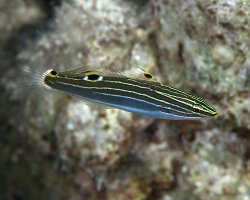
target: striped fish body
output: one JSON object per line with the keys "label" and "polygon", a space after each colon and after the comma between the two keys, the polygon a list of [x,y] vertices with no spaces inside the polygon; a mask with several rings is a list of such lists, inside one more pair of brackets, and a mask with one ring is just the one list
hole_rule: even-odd
{"label": "striped fish body", "polygon": [[171,87],[163,85],[158,82],[145,79],[130,78],[125,76],[115,75],[107,75],[96,72],[81,72],[73,70],[73,71],[59,73],[57,74],[47,73],[44,79],[45,84],[50,87],[64,92],[73,96],[79,97],[85,100],[99,104],[112,107],[139,114],[156,118],[181,120],[186,119],[198,119],[216,115],[216,110],[208,103],[204,100],[200,98]]}

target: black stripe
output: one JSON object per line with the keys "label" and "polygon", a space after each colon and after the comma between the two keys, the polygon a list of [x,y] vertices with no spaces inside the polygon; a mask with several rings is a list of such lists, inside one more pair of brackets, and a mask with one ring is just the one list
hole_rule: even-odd
{"label": "black stripe", "polygon": [[[128,91],[123,94],[124,96],[129,95],[133,98],[137,98],[142,99],[146,101],[152,102],[157,105],[160,105],[164,107],[168,106],[168,107],[176,109],[184,112],[188,112],[184,109],[182,109],[174,105],[177,105],[181,107],[183,107],[194,112],[200,112],[203,114],[207,114],[206,112],[200,111],[195,110],[194,108],[183,103],[176,101],[172,99],[156,93],[152,88],[152,84],[150,81],[148,85],[150,87],[146,88],[140,88],[137,86],[145,87],[146,85],[141,81],[134,81],[132,82],[128,81],[128,83],[133,84],[132,86],[126,84],[127,80],[131,80],[127,78],[120,79],[122,78],[110,77],[106,77],[101,81],[92,82],[86,81],[82,81],[81,79],[75,80],[69,79],[69,80],[62,78],[61,81],[68,83],[85,87],[96,87],[96,92],[100,91],[110,93],[117,94],[118,91],[113,91],[112,88],[120,89],[124,89]],[[105,82],[105,80],[117,81],[121,81],[125,83],[126,85],[120,83],[114,82],[116,83]],[[146,94],[153,97],[154,99],[150,98],[140,95],[139,94]],[[104,87],[109,87],[108,91],[106,91],[102,89]],[[167,102],[165,103],[164,103],[157,100],[157,99],[161,99],[162,100]],[[138,94],[134,94],[130,92],[129,91],[133,91],[137,93],[139,93]],[[168,101],[170,104],[167,103]]]}

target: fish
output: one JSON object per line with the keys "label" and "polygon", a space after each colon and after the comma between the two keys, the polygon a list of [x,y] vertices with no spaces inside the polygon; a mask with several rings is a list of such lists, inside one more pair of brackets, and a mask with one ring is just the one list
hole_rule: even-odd
{"label": "fish", "polygon": [[33,66],[32,70],[28,70],[31,74],[32,80],[30,85],[38,85],[54,91],[60,91],[67,94],[95,104],[123,110],[137,114],[154,118],[176,120],[197,120],[214,116],[217,114],[216,109],[207,101],[200,97],[188,93],[181,90],[161,83],[156,80],[152,74],[141,68],[140,67],[139,74],[129,76],[125,75],[115,68],[110,67],[110,70],[103,69],[99,67],[82,67],[71,70],[59,72],[53,69],[35,67]]}

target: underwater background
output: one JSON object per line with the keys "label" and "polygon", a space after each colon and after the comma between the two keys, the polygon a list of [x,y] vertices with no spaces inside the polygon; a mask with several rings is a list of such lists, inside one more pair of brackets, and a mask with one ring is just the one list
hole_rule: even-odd
{"label": "underwater background", "polygon": [[[244,0],[49,0],[0,0],[0,200],[31,200],[36,199],[99,200],[209,200],[213,199],[226,200],[250,200],[250,24],[250,0]],[[38,95],[23,85],[22,78],[22,71],[25,65],[24,61],[37,60],[63,71],[90,64],[102,66],[111,63],[122,72],[133,72],[138,66],[151,71],[161,82],[205,98],[217,109],[218,115],[208,120],[192,121],[183,121],[161,120],[144,117],[116,109],[100,109],[90,106],[75,98],[53,92],[42,92]]]}

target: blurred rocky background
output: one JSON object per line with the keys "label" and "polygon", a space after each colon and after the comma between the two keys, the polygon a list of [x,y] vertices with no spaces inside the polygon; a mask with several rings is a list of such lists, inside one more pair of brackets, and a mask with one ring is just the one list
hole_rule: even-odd
{"label": "blurred rocky background", "polygon": [[[141,200],[209,200],[213,199],[226,200],[249,200],[250,192],[250,24],[250,0],[244,0],[64,0],[0,0],[0,165],[0,200],[30,200],[39,199],[67,200],[126,200],[130,199]],[[59,70],[71,69],[88,64],[106,65],[111,63],[124,72],[132,72],[139,66],[149,70],[162,82],[208,99],[218,109],[218,114],[215,118],[199,121],[175,121],[151,119],[114,109],[98,109],[90,107],[80,100],[64,95],[52,92],[43,92],[38,95],[32,95],[34,91],[23,87],[22,80],[23,60],[38,60]]]}

